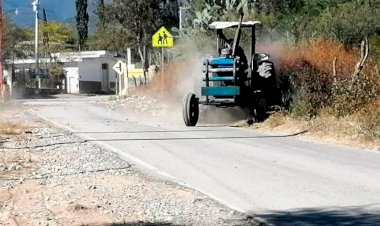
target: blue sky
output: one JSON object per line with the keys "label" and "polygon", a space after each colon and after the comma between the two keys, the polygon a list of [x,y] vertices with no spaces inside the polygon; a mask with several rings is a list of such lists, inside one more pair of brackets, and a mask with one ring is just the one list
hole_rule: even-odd
{"label": "blue sky", "polygon": [[[75,0],[40,0],[40,6],[41,10],[45,7],[47,14],[48,20],[67,21],[75,16]],[[33,0],[3,0],[4,11],[9,11],[17,8],[20,13],[16,16],[12,16],[13,20],[18,24],[22,26],[27,27],[33,26],[34,22],[33,17],[33,11],[32,4]],[[11,14],[9,12],[8,16]]]}

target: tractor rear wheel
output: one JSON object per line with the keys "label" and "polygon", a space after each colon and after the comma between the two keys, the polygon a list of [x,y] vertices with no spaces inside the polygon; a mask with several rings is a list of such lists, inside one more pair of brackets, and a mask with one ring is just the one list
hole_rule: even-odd
{"label": "tractor rear wheel", "polygon": [[251,102],[249,106],[250,116],[247,121],[250,125],[251,124],[254,122],[261,122],[265,120],[267,116],[267,101],[263,94],[259,92],[258,92],[254,94],[254,97],[252,102]]}
{"label": "tractor rear wheel", "polygon": [[194,93],[189,93],[184,97],[183,102],[183,119],[185,123],[186,126],[194,126],[197,124],[199,116],[199,103],[198,99]]}

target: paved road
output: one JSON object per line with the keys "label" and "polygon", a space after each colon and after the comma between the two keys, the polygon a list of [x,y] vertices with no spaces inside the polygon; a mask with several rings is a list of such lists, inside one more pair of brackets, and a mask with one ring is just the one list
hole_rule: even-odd
{"label": "paved road", "polygon": [[37,113],[47,119],[68,127],[78,135],[119,153],[122,157],[148,172],[196,189],[237,210],[258,216],[269,222],[276,224],[338,224],[349,223],[356,224],[380,224],[380,152],[328,145],[301,140],[294,136],[276,136],[239,128],[215,125],[205,125],[193,128],[185,127],[178,116],[168,122],[159,118],[139,116],[135,113],[123,112],[92,104],[90,98],[71,98],[67,99],[29,101],[29,104],[38,104]]}

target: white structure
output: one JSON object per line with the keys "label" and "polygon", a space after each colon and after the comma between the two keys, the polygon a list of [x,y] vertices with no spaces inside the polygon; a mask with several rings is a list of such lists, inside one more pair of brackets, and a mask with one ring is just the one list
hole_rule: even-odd
{"label": "white structure", "polygon": [[[116,74],[112,68],[112,66],[120,59],[116,58],[116,54],[106,51],[86,51],[82,52],[69,52],[52,54],[52,58],[46,58],[40,59],[40,65],[58,62],[62,64],[65,71],[65,82],[66,92],[75,94],[80,93],[96,93],[109,92],[116,89]],[[8,64],[14,64],[16,71],[21,70],[28,70],[31,68],[35,68],[35,59],[20,59],[13,62],[8,62]]]}
{"label": "white structure", "polygon": [[67,88],[67,93],[89,93],[108,92],[112,89],[115,89],[116,83],[116,77],[112,67],[118,60],[115,56],[116,54],[105,51],[85,51],[87,52],[74,53],[63,53],[53,54],[53,57],[57,59],[57,61],[62,62],[78,62],[78,67],[65,67],[66,74]]}
{"label": "white structure", "polygon": [[65,67],[64,69],[66,73],[66,85],[67,83],[66,89],[67,93],[76,94],[80,93],[79,84],[79,72],[78,67]]}

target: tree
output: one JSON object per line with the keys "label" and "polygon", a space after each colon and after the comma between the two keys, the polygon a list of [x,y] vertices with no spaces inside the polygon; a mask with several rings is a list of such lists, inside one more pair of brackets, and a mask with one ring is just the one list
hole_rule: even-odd
{"label": "tree", "polygon": [[364,37],[370,37],[380,33],[380,28],[379,24],[380,18],[380,7],[373,7],[371,3],[373,1],[363,1],[354,1],[341,4],[334,8],[323,12],[312,24],[314,25],[313,29],[317,30],[324,35],[332,37],[338,40],[348,47],[360,44]]}
{"label": "tree", "polygon": [[77,14],[76,18],[78,34],[79,38],[79,48],[82,49],[83,49],[84,46],[88,37],[88,29],[89,15],[87,11],[88,4],[88,0],[76,0],[75,5],[76,3],[76,8]]}
{"label": "tree", "polygon": [[75,40],[73,33],[73,32],[70,26],[63,23],[55,22],[42,22],[40,32],[49,43],[47,46],[47,44],[42,46],[47,53],[58,52],[63,50],[70,49],[73,44],[74,44]]}
{"label": "tree", "polygon": [[116,52],[122,55],[127,52],[127,47],[131,47],[131,43],[134,43],[134,37],[130,35],[122,28],[113,27],[109,26],[107,27],[99,25],[97,30],[94,34],[90,36],[87,42],[88,48],[94,50],[106,50]]}
{"label": "tree", "polygon": [[133,37],[133,42],[128,43],[130,47],[136,46],[140,57],[141,63],[145,69],[148,66],[147,57],[151,42],[151,37],[160,26],[164,25],[170,29],[173,26],[177,26],[178,22],[178,4],[177,0],[114,0],[107,4],[103,5],[104,9],[103,13],[107,26],[115,28],[118,30],[123,30],[127,36]]}
{"label": "tree", "polygon": [[20,44],[22,41],[29,41],[34,36],[29,34],[27,30],[19,27],[11,21],[6,18],[3,19],[4,31],[4,47],[2,53],[1,51],[3,60],[10,60],[14,58],[19,58],[24,57],[26,56],[28,52],[26,48]]}
{"label": "tree", "polygon": [[97,4],[97,8],[96,13],[99,19],[99,22],[98,27],[103,28],[105,27],[105,13],[104,15],[105,4],[104,0],[99,0]]}
{"label": "tree", "polygon": [[[49,34],[46,29],[43,32],[43,44],[44,46],[48,46],[49,40]],[[46,28],[47,24],[47,17],[45,8],[43,8],[43,22]]]}

